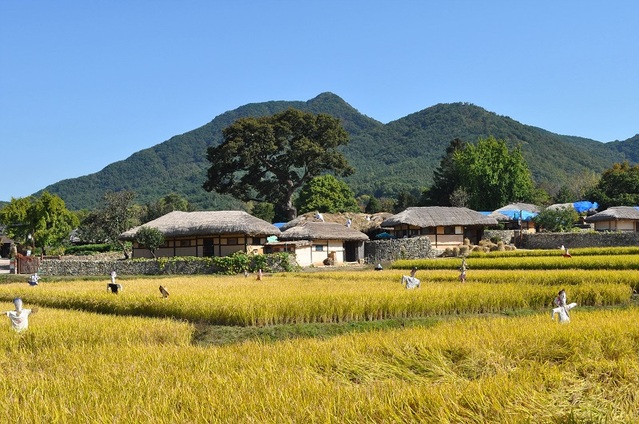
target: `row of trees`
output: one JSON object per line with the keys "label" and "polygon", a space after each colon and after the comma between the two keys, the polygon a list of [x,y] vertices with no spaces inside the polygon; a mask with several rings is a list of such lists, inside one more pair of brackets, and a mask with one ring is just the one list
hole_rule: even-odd
{"label": "row of trees", "polygon": [[[63,200],[58,196],[45,191],[41,196],[12,199],[10,203],[0,210],[0,224],[4,226],[6,235],[27,248],[37,249],[43,254],[47,254],[49,249],[70,244],[70,236],[73,232],[74,238],[88,244],[109,244],[121,250],[128,259],[128,245],[118,238],[121,233],[139,224],[150,221],[169,212],[176,210],[188,211],[192,209],[187,200],[176,194],[170,194],[155,202],[139,205],[135,203],[135,193],[130,191],[110,192],[105,193],[101,208],[91,211],[84,210],[72,212],[67,209]],[[152,252],[155,248],[163,243],[162,235],[157,231],[142,230],[138,235],[140,244],[149,247]]]}

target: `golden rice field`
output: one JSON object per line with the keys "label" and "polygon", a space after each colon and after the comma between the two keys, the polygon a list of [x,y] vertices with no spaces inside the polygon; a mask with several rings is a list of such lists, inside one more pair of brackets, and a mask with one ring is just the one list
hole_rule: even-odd
{"label": "golden rice field", "polygon": [[[118,296],[106,292],[106,281],[84,280],[63,281],[30,287],[25,283],[0,284],[0,307],[13,310],[12,299],[19,294],[27,307],[39,307],[25,333],[12,332],[7,319],[0,329],[0,391],[0,419],[4,422],[45,423],[299,423],[419,422],[472,423],[639,422],[639,311],[631,295],[639,280],[639,272],[623,268],[577,269],[473,269],[471,264],[467,283],[459,283],[456,269],[420,270],[421,288],[406,291],[399,282],[406,270],[309,272],[271,275],[260,281],[242,276],[196,276],[161,278],[120,278],[124,289]],[[432,325],[357,332],[322,339],[300,338],[269,342],[247,341],[220,346],[194,343],[198,327],[205,325],[256,327],[358,322],[392,319],[418,319],[432,317]],[[550,320],[551,301],[560,288],[567,289],[569,301],[579,303],[567,325]],[[160,283],[169,289],[171,297],[162,300],[158,288]]]}
{"label": "golden rice field", "polygon": [[548,272],[524,274],[520,272],[475,271],[465,285],[456,281],[457,272],[422,272],[423,287],[418,290],[405,290],[400,284],[402,271],[345,271],[341,272],[279,274],[259,282],[243,277],[186,276],[160,280],[171,293],[170,299],[162,299],[159,294],[157,281],[148,278],[123,280],[124,291],[117,295],[106,292],[106,283],[97,281],[78,281],[54,283],[31,287],[26,284],[15,285],[0,285],[0,298],[9,301],[15,296],[21,296],[25,302],[56,308],[75,309],[112,314],[157,317],[172,317],[218,325],[256,326],[281,324],[320,323],[421,317],[456,314],[499,313],[529,308],[538,309],[550,306],[555,293],[569,284],[575,284],[569,288],[569,299],[585,306],[605,306],[626,304],[630,302],[632,284],[620,284],[618,275],[634,282],[638,276],[624,271],[600,271],[599,278],[584,275],[582,282],[577,281],[578,277],[553,279]]}

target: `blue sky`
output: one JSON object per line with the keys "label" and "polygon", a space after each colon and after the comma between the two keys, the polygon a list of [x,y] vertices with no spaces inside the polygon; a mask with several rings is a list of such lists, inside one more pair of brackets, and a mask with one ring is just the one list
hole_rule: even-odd
{"label": "blue sky", "polygon": [[3,173],[0,182],[0,200],[23,197],[58,181],[98,172],[105,166],[211,121],[215,116],[248,103],[276,100],[307,100],[327,90],[338,95],[362,113],[385,123],[437,104],[462,101],[556,133],[581,136],[605,142],[630,138],[639,132],[639,41],[636,30],[639,1],[556,1],[300,1],[88,1],[0,0],[0,147]]}

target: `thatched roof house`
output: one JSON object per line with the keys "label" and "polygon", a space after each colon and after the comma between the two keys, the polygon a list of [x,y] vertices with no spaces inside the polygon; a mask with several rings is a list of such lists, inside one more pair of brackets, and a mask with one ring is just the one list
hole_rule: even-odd
{"label": "thatched roof house", "polygon": [[609,208],[586,218],[585,221],[589,223],[594,223],[596,231],[614,231],[635,232],[639,232],[639,207],[621,206]]}
{"label": "thatched roof house", "polygon": [[[279,237],[279,242],[266,244],[265,251],[281,251],[285,250],[295,254],[297,262],[302,266],[319,265],[328,263],[332,265],[347,262],[356,262],[363,258],[364,252],[364,242],[369,239],[367,235],[355,229],[347,227],[346,225],[332,222],[315,222],[305,221],[296,226],[290,227],[283,231]],[[305,240],[307,243],[302,244]]]}
{"label": "thatched roof house", "polygon": [[280,235],[280,230],[272,224],[251,215],[243,211],[205,211],[189,212],[175,211],[122,233],[119,239],[133,241],[133,257],[150,257],[150,252],[142,246],[135,244],[135,236],[140,227],[150,227],[158,229],[165,236],[166,242],[155,254],[159,256],[226,256],[239,251],[260,252],[269,235]]}
{"label": "thatched roof house", "polygon": [[359,231],[341,224],[328,222],[305,222],[301,224],[287,229],[279,236],[279,240],[347,240],[351,241],[355,240],[364,241],[370,239],[367,235]]}
{"label": "thatched roof house", "polygon": [[384,220],[381,225],[386,228],[396,237],[428,236],[434,247],[450,246],[462,244],[464,238],[469,238],[472,243],[477,243],[483,234],[484,227],[497,225],[498,223],[496,219],[467,208],[449,207],[411,207]]}

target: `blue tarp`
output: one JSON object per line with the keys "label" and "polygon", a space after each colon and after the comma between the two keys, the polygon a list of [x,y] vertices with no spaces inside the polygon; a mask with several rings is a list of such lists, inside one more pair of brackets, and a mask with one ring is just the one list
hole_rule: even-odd
{"label": "blue tarp", "polygon": [[578,201],[573,203],[574,209],[579,213],[587,212],[588,211],[592,210],[596,210],[599,206],[597,202],[582,201]]}
{"label": "blue tarp", "polygon": [[513,220],[517,220],[521,219],[523,221],[529,221],[533,219],[533,218],[539,214],[532,212],[524,210],[502,210],[498,212],[508,217]]}
{"label": "blue tarp", "polygon": [[377,239],[389,239],[394,238],[394,236],[386,232],[383,232],[378,234],[374,237]]}
{"label": "blue tarp", "polygon": [[273,223],[274,226],[278,228],[280,228],[287,224],[287,222],[276,222],[278,223]]}

